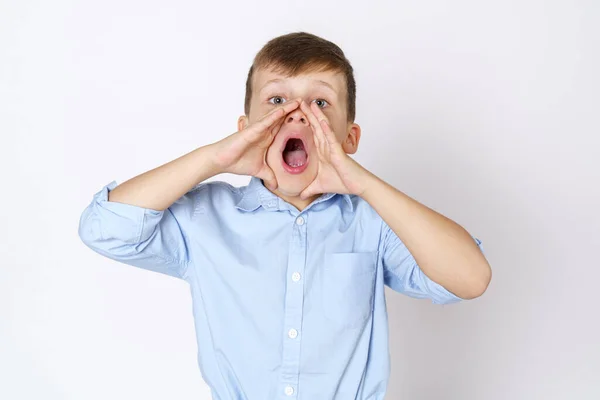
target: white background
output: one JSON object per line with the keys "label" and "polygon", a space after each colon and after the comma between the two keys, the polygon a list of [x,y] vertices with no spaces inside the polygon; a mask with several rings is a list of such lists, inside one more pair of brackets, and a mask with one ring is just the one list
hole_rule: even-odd
{"label": "white background", "polygon": [[[0,1],[0,160],[2,177],[0,247],[0,399],[115,399],[210,399],[198,369],[190,293],[185,282],[108,260],[87,249],[77,236],[79,216],[96,191],[112,180],[123,181],[233,132],[243,108],[245,78],[254,54],[272,37],[301,29],[338,43],[355,67],[358,86],[357,120],[364,130],[357,161],[404,192],[458,222],[482,240],[495,275],[486,295],[474,301],[446,307],[411,299],[388,290],[392,371],[387,399],[546,399],[600,399],[599,259],[600,241],[600,75],[600,4],[596,1],[437,1],[349,2],[246,1],[228,2],[122,0],[98,1]],[[246,184],[247,177],[218,176],[235,184]]]}

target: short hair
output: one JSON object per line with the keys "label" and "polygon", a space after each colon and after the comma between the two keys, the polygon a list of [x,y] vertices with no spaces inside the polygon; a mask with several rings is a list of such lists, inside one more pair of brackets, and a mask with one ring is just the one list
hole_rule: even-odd
{"label": "short hair", "polygon": [[252,93],[252,81],[255,71],[259,69],[270,69],[291,76],[296,76],[303,73],[320,71],[334,71],[342,73],[345,77],[347,90],[346,96],[348,121],[353,122],[355,118],[356,108],[356,85],[352,66],[339,46],[334,43],[312,34],[304,32],[296,32],[283,35],[270,40],[264,46],[256,55],[247,76],[244,111],[249,116]]}

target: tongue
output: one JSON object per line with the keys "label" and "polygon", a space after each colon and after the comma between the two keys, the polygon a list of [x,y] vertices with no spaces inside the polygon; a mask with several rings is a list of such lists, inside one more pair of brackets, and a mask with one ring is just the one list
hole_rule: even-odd
{"label": "tongue", "polygon": [[304,150],[300,149],[298,150],[288,151],[284,152],[284,159],[287,164],[293,167],[305,165],[307,158],[307,154]]}

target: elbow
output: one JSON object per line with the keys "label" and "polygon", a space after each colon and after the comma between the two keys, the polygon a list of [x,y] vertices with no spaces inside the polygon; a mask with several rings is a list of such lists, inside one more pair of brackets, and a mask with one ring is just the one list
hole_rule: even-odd
{"label": "elbow", "polygon": [[477,272],[472,274],[465,289],[462,297],[465,299],[474,299],[479,297],[483,295],[487,290],[491,281],[492,273],[490,265],[485,261],[484,264],[480,266],[476,269]]}

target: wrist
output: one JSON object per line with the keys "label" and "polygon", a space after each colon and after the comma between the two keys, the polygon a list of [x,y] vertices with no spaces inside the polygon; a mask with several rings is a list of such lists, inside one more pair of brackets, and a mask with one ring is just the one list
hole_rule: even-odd
{"label": "wrist", "polygon": [[227,173],[231,172],[230,169],[232,163],[228,156],[227,145],[225,142],[228,138],[225,138],[221,140],[205,146],[206,151],[205,156],[210,164],[213,171],[215,171],[215,175],[222,173]]}
{"label": "wrist", "polygon": [[223,165],[221,157],[221,147],[218,142],[217,142],[202,147],[198,149],[199,153],[198,154],[199,165],[208,172],[212,176],[227,172],[227,168]]}
{"label": "wrist", "polygon": [[363,183],[362,190],[358,195],[366,201],[369,202],[373,196],[373,192],[377,190],[378,185],[380,185],[382,181],[377,176],[370,172],[365,169],[365,175],[363,179],[362,178]]}

